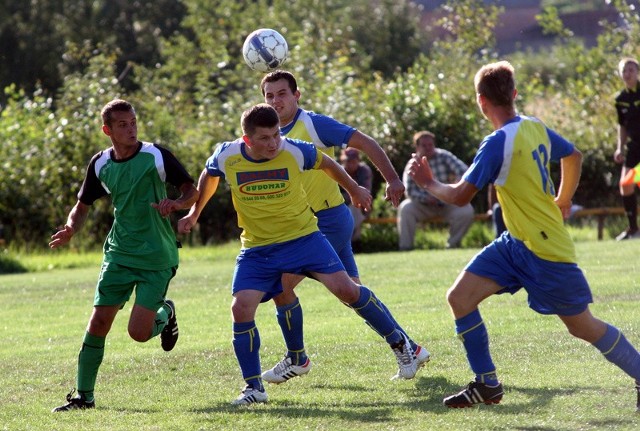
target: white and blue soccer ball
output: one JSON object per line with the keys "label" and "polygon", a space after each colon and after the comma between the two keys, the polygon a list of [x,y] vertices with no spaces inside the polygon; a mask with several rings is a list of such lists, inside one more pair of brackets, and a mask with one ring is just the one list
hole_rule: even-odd
{"label": "white and blue soccer ball", "polygon": [[272,29],[263,28],[254,31],[246,37],[242,50],[244,59],[247,64],[251,69],[262,72],[267,72],[276,69],[286,61],[288,54],[288,45],[284,37],[278,32]]}

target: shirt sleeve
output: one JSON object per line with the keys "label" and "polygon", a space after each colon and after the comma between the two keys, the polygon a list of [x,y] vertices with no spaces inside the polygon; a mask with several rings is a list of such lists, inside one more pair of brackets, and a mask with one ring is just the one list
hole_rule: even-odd
{"label": "shirt sleeve", "polygon": [[84,180],[77,197],[79,201],[86,205],[91,205],[98,199],[108,194],[107,190],[103,187],[101,182],[97,177],[95,170],[95,164],[102,154],[102,151],[92,157],[87,168]]}
{"label": "shirt sleeve", "polygon": [[563,137],[551,129],[547,128],[547,133],[550,140],[551,146],[551,160],[557,161],[564,157],[566,157],[573,153],[575,147],[572,143],[568,141]]}
{"label": "shirt sleeve", "polygon": [[503,131],[497,131],[485,138],[482,142],[475,156],[472,164],[463,176],[463,180],[473,184],[479,191],[489,183],[493,183],[497,177],[503,162],[504,145],[506,136]]}
{"label": "shirt sleeve", "polygon": [[184,183],[194,183],[194,179],[190,176],[182,164],[178,160],[172,152],[165,148],[156,144],[154,144],[160,151],[162,155],[166,174],[166,181],[179,189]]}
{"label": "shirt sleeve", "polygon": [[352,135],[355,133],[356,129],[350,126],[340,122],[329,116],[308,112],[308,114],[312,121],[319,138],[327,147],[333,146],[342,147],[346,147]]}

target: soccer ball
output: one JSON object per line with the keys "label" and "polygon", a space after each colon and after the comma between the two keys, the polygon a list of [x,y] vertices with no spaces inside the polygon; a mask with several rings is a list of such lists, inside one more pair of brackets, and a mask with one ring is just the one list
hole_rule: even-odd
{"label": "soccer ball", "polygon": [[284,63],[287,58],[288,52],[288,46],[286,41],[282,35],[275,30],[263,28],[256,30],[246,37],[243,47],[243,56],[246,63],[251,69],[262,72],[267,72],[275,69]]}

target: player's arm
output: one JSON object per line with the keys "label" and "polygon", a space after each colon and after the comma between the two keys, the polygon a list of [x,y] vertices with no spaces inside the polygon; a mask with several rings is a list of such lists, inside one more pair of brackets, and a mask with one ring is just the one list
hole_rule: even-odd
{"label": "player's arm", "polygon": [[388,157],[377,141],[365,134],[359,131],[355,131],[349,140],[348,146],[358,149],[367,155],[367,156],[380,172],[386,182],[385,195],[385,200],[390,201],[396,207],[398,206],[403,197],[405,187]]}
{"label": "player's arm", "polygon": [[54,249],[68,243],[76,232],[79,231],[84,224],[87,218],[90,206],[85,204],[78,200],[70,212],[64,226],[58,228],[58,231],[51,236],[51,240],[49,243],[50,248]]}
{"label": "player's arm", "polygon": [[370,211],[372,199],[371,193],[365,188],[357,184],[341,166],[332,158],[322,153],[322,159],[317,169],[322,169],[327,175],[343,187],[342,188],[348,192],[351,197],[353,205],[366,211]]}
{"label": "player's arm", "polygon": [[426,190],[441,201],[458,206],[463,206],[471,202],[472,198],[477,194],[478,190],[474,185],[462,179],[454,184],[446,184],[442,183],[435,178],[430,168],[426,157],[419,158],[415,153],[409,164],[409,174],[417,185]]}
{"label": "player's arm", "polygon": [[569,217],[572,204],[572,199],[578,186],[581,173],[582,160],[583,158],[582,153],[578,150],[574,148],[573,152],[560,160],[561,168],[561,178],[560,183],[555,201],[558,206],[561,209],[564,219]]}
{"label": "player's arm", "polygon": [[189,233],[197,221],[202,211],[210,199],[215,194],[221,177],[209,175],[206,169],[203,169],[198,180],[197,193],[198,191],[197,200],[192,205],[187,215],[182,218],[178,221],[178,232],[183,234],[185,233]]}
{"label": "player's arm", "polygon": [[195,186],[190,182],[184,182],[179,188],[181,195],[176,199],[164,199],[157,203],[151,203],[152,207],[158,210],[161,216],[164,217],[168,216],[170,213],[191,207],[195,203],[198,198],[199,193]]}

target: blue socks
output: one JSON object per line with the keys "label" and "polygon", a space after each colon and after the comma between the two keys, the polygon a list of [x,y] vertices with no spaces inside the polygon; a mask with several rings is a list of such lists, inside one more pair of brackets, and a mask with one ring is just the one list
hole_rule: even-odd
{"label": "blue socks", "polygon": [[242,372],[243,378],[248,385],[259,390],[264,390],[262,382],[259,352],[260,344],[260,335],[254,321],[249,322],[237,323],[233,322],[233,338],[232,342],[235,354]]}
{"label": "blue socks", "polygon": [[402,342],[403,338],[400,332],[396,330],[395,322],[390,316],[387,309],[370,290],[364,286],[360,286],[360,295],[357,301],[349,305],[360,316],[365,319],[370,326],[379,334],[384,337],[388,344],[393,345]]}
{"label": "blue socks", "polygon": [[496,372],[496,368],[492,360],[489,350],[489,340],[487,331],[478,309],[463,317],[455,320],[456,333],[462,342],[465,349],[468,361],[472,370],[476,375],[476,381],[490,386],[494,386],[499,384]]}
{"label": "blue socks", "polygon": [[303,313],[298,297],[293,303],[276,307],[276,314],[286,346],[288,350],[287,356],[290,357],[294,365],[300,365],[306,363],[307,357],[304,346],[303,331]]}
{"label": "blue socks", "polygon": [[604,336],[593,344],[604,356],[606,359],[616,365],[638,382],[640,381],[640,355],[636,349],[631,345],[619,329],[611,325],[607,324],[607,330]]}

